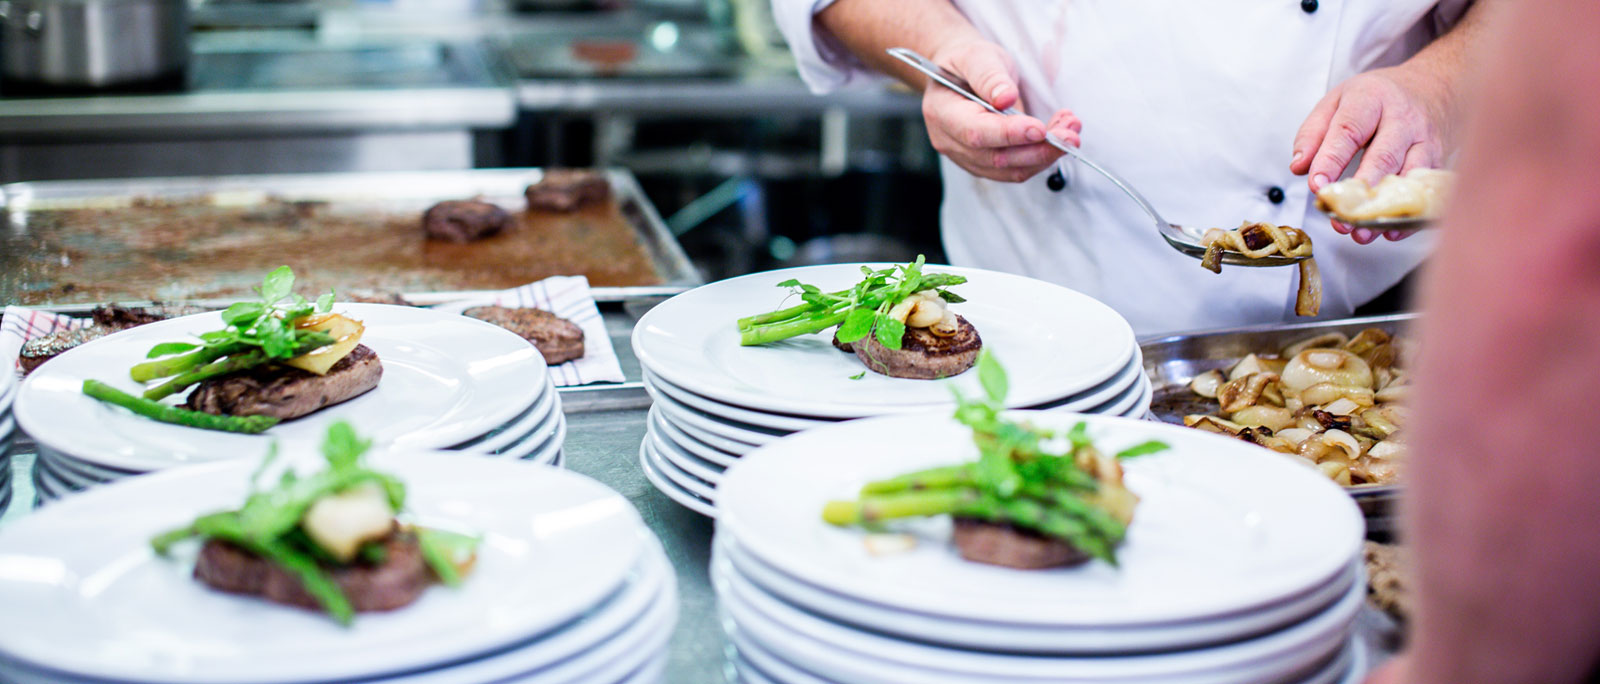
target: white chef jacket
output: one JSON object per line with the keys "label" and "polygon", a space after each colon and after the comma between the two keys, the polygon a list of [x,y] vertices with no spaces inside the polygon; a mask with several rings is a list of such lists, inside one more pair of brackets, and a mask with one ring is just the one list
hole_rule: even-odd
{"label": "white chef jacket", "polygon": [[[1245,220],[1304,227],[1312,238],[1323,281],[1322,318],[1341,317],[1395,284],[1418,264],[1430,247],[1430,235],[1363,246],[1333,232],[1302,178],[1288,172],[1294,135],[1313,107],[1332,87],[1359,72],[1404,61],[1460,17],[1471,0],[1204,0],[953,0],[980,32],[1009,51],[1016,62],[1025,110],[1045,120],[1058,108],[1069,108],[1083,120],[1083,153],[1127,178],[1168,220],[1185,226],[1235,228]],[[1059,193],[1046,187],[1047,172],[1020,184],[979,179],[942,158],[944,197],[941,213],[943,243],[952,263],[1023,274],[1079,290],[1112,305],[1143,335],[1293,319],[1294,268],[1227,267],[1217,276],[1168,246],[1145,214],[1103,177],[1069,159],[1063,160],[1067,186]],[[800,74],[815,92],[827,92],[872,75],[812,20],[831,0],[773,0],[774,16],[797,58]]]}

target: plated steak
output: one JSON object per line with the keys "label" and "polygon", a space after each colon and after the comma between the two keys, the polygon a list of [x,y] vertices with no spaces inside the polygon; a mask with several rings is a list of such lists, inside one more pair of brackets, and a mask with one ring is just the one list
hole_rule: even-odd
{"label": "plated steak", "polygon": [[553,169],[545,172],[543,179],[525,190],[529,210],[560,212],[571,212],[585,205],[607,199],[610,195],[609,181],[602,175],[592,171],[565,169]]}
{"label": "plated steak", "polygon": [[1092,557],[1068,543],[1004,523],[994,523],[973,518],[955,517],[952,539],[961,557],[970,561],[1018,569],[1039,569],[1082,564]]}
{"label": "plated steak", "polygon": [[[329,568],[329,573],[358,612],[385,611],[401,608],[415,601],[435,579],[423,556],[415,534],[397,531],[384,541],[384,561],[377,564],[356,563],[350,566]],[[229,593],[260,596],[275,602],[317,610],[319,605],[296,576],[250,552],[227,542],[209,538],[202,547],[194,569],[194,577],[210,587]]]}
{"label": "plated steak", "polygon": [[582,357],[584,353],[584,334],[581,328],[571,321],[537,308],[516,308],[496,306],[482,306],[465,309],[463,315],[485,321],[507,329],[526,339],[538,349],[548,365],[554,365]]}
{"label": "plated steak", "polygon": [[427,210],[422,219],[424,233],[428,239],[459,243],[470,243],[499,233],[510,224],[511,217],[505,210],[491,203],[471,200],[439,202]]}
{"label": "plated steak", "polygon": [[185,408],[220,415],[266,415],[288,420],[300,417],[360,395],[376,387],[382,375],[382,367],[377,354],[365,345],[357,345],[351,352],[332,366],[326,375],[319,376],[296,368],[271,364],[207,380],[196,387],[183,404]]}
{"label": "plated steak", "polygon": [[884,346],[872,334],[850,345],[858,358],[869,370],[893,377],[916,379],[938,379],[961,374],[973,365],[982,346],[982,341],[976,329],[962,317],[957,316],[957,332],[949,337],[940,337],[927,328],[907,328],[903,336],[901,350],[891,350]]}

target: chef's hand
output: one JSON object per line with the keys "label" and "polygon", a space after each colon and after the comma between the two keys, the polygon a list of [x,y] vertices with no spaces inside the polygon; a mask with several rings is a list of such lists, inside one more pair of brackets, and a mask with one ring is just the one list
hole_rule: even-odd
{"label": "chef's hand", "polygon": [[[1333,89],[1314,108],[1296,134],[1290,171],[1299,175],[1310,174],[1309,185],[1313,193],[1341,177],[1358,152],[1366,149],[1354,176],[1374,186],[1386,175],[1403,173],[1414,168],[1433,168],[1440,165],[1444,157],[1443,128],[1448,113],[1437,82],[1402,66],[1374,70],[1354,76]],[[1333,222],[1334,229],[1365,245],[1376,239],[1380,232]],[[1387,231],[1382,235],[1396,241],[1410,235],[1400,231]]]}
{"label": "chef's hand", "polygon": [[[1022,182],[1051,167],[1063,153],[1044,141],[1047,129],[1069,145],[1078,146],[1081,123],[1069,110],[1058,110],[1047,124],[1031,116],[1010,116],[994,114],[950,89],[929,80],[923,96],[922,108],[932,146],[959,166],[977,176],[1005,182]],[[987,41],[970,40],[944,46],[931,55],[931,60],[966,79],[975,93],[1000,110],[1020,105],[1014,67],[1009,56],[1000,46]]]}

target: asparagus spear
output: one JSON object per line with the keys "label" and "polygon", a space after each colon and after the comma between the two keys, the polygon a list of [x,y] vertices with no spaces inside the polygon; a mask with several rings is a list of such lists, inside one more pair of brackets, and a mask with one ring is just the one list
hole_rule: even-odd
{"label": "asparagus spear", "polygon": [[[802,335],[821,332],[837,325],[841,326],[841,339],[852,343],[893,320],[886,315],[889,308],[911,294],[928,289],[939,290],[949,301],[962,301],[959,297],[942,289],[966,282],[965,277],[951,274],[921,274],[923,262],[920,256],[913,264],[874,271],[864,269],[866,278],[849,290],[825,293],[819,288],[792,280],[784,282],[779,286],[794,288],[804,298],[804,303],[776,311],[742,318],[737,321],[741,345],[760,345]],[[884,335],[879,341],[891,348],[898,348],[899,335]],[[851,326],[853,312],[863,325]],[[858,333],[847,338],[844,334],[848,328]]]}
{"label": "asparagus spear", "polygon": [[196,521],[195,526],[201,535],[235,544],[281,567],[297,577],[305,589],[331,617],[343,625],[348,625],[353,621],[355,610],[334,579],[321,568],[312,556],[294,548],[280,538],[264,539],[253,538],[246,532],[240,514],[229,512],[204,516]]}
{"label": "asparagus spear", "polygon": [[[1047,503],[1030,497],[1002,497],[984,493],[975,487],[960,486],[949,488],[864,496],[855,501],[831,501],[824,506],[824,521],[841,526],[867,524],[898,518],[930,516],[947,514],[1009,524],[1063,540],[1091,555],[1115,563],[1112,547],[1122,537],[1120,524],[1113,531],[1086,519],[1076,511],[1060,507],[1054,500]],[[1088,506],[1080,501],[1078,507]]]}
{"label": "asparagus spear", "polygon": [[205,429],[253,434],[261,433],[281,421],[276,417],[256,415],[244,416],[215,415],[171,406],[123,392],[102,382],[90,379],[84,381],[82,392],[93,398],[126,408],[138,414],[163,422]]}
{"label": "asparagus spear", "polygon": [[[162,384],[145,391],[143,395],[146,399],[159,400],[176,393],[205,380],[262,365],[273,359],[262,349],[256,349],[246,353],[229,356],[177,376]],[[311,333],[303,336],[302,340],[295,349],[294,357],[334,343],[332,337],[321,333]]]}
{"label": "asparagus spear", "polygon": [[244,351],[248,347],[241,342],[221,345],[202,347],[190,353],[141,363],[132,367],[130,374],[133,380],[143,383],[159,378],[171,376],[203,366],[217,359]]}

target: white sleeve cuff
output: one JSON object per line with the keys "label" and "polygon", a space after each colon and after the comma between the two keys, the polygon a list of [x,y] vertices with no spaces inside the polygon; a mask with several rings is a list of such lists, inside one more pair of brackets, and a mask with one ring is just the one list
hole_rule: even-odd
{"label": "white sleeve cuff", "polygon": [[799,74],[813,93],[823,94],[838,90],[868,72],[865,66],[830,34],[819,29],[814,20],[815,15],[832,4],[835,0],[771,0],[775,22],[785,38],[796,61]]}

